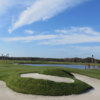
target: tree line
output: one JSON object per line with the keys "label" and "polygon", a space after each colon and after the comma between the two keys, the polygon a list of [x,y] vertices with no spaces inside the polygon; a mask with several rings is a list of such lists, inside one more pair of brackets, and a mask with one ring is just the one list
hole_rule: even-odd
{"label": "tree line", "polygon": [[90,62],[96,63],[100,63],[100,60],[99,59],[95,59],[91,57],[85,58],[77,58],[79,57],[71,58],[46,58],[32,57],[14,57],[4,56],[0,56],[0,60],[20,60],[24,61],[22,60],[27,61],[46,61],[59,62],[73,62],[80,63],[78,62],[85,63],[92,63]]}

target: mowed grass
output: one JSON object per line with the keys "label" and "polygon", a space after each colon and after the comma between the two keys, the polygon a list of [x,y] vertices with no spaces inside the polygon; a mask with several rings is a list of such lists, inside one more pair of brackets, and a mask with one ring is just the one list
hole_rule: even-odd
{"label": "mowed grass", "polygon": [[[84,92],[92,88],[92,87],[85,83],[79,80],[75,79],[73,75],[72,76],[71,72],[82,74],[85,75],[92,77],[96,77],[94,78],[100,79],[100,71],[98,70],[86,70],[72,69],[68,68],[54,67],[38,67],[28,66],[12,64],[6,62],[4,65],[4,62],[1,62],[0,65],[0,80],[2,80],[6,82],[7,86],[15,91],[22,93],[29,94],[42,95],[57,96],[68,95],[75,94],[79,94]],[[76,81],[73,83],[57,83],[52,81],[39,79],[27,78],[21,78],[20,75],[22,73],[34,73],[32,72],[36,73],[40,73],[50,75],[65,77],[68,77],[73,79]]]}

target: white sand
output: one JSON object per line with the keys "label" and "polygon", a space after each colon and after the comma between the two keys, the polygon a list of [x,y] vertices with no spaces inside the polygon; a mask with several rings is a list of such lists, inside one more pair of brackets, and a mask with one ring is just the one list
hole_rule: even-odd
{"label": "white sand", "polygon": [[46,75],[35,73],[30,73],[26,74],[21,74],[21,77],[31,78],[40,79],[48,80],[56,82],[60,82],[73,83],[74,81],[74,80],[69,78],[61,77],[56,76]]}
{"label": "white sand", "polygon": [[87,93],[79,95],[64,96],[57,96],[59,97],[55,96],[54,97],[48,96],[40,96],[32,95],[28,95],[17,93],[6,87],[6,84],[4,82],[0,81],[0,100],[100,100],[100,80],[99,80],[92,78],[91,78],[84,76],[76,74],[75,73],[76,78],[77,78],[89,84],[95,88],[95,89]]}

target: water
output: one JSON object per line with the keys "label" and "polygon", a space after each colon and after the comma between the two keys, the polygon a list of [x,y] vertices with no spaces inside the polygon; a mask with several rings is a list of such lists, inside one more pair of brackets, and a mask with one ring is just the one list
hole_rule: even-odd
{"label": "water", "polygon": [[24,64],[22,65],[35,66],[49,66],[62,67],[73,68],[78,69],[99,69],[100,71],[100,66],[94,66],[96,67],[92,66],[89,68],[88,67],[87,65],[85,68],[85,65],[69,65],[57,64]]}
{"label": "water", "polygon": [[72,68],[81,69],[85,69],[85,65],[67,65],[55,64],[24,64],[22,65],[35,66],[50,66],[63,67]]}

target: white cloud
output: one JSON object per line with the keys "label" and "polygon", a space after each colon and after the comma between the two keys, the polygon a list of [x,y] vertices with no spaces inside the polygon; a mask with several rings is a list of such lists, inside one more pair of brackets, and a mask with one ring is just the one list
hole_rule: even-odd
{"label": "white cloud", "polygon": [[88,1],[86,0],[34,0],[36,1],[32,4],[33,5],[29,7],[21,13],[17,21],[14,23],[13,24],[12,28],[9,29],[9,32],[11,32],[18,28],[23,26],[26,25],[31,24],[35,22],[43,20],[41,21],[43,21],[50,18],[63,11],[66,9],[73,7],[85,1]]}
{"label": "white cloud", "polygon": [[55,32],[60,34],[57,34],[57,38],[56,39],[52,39],[48,41],[41,42],[41,44],[51,45],[55,45],[70,44],[74,44],[83,43],[87,43],[100,42],[100,32],[97,32],[90,27],[72,27],[72,28],[68,30],[69,29],[57,30]]}
{"label": "white cloud", "polygon": [[68,33],[68,30],[64,29],[58,30],[60,29],[55,30],[56,33],[60,33],[61,35],[61,33],[65,34]]}
{"label": "white cloud", "polygon": [[47,41],[41,42],[41,44],[50,45],[56,45],[69,44],[74,44],[83,43],[87,43],[100,42],[100,36],[94,36],[80,35],[76,34],[74,35],[68,35],[70,36],[62,35],[57,35],[59,36],[55,39],[54,39]]}
{"label": "white cloud", "polygon": [[[37,40],[42,40],[44,41],[39,41],[41,45],[42,44],[51,45],[55,45],[70,44],[74,44],[83,43],[87,43],[100,42],[100,32],[96,32],[96,31],[89,27],[74,27],[72,28],[67,31],[67,28],[66,31],[67,32],[60,30],[55,32],[59,32],[59,34],[56,33],[55,35],[52,34],[48,35],[44,34],[45,35],[39,35],[24,37],[19,37],[5,38],[2,40],[7,41],[12,41],[10,42],[15,41],[31,41],[29,42]],[[60,32],[61,31],[61,34]],[[67,33],[69,34],[66,34]]]}
{"label": "white cloud", "polygon": [[34,34],[35,32],[36,31],[29,30],[25,30],[25,33],[30,34]]}
{"label": "white cloud", "polygon": [[55,35],[37,35],[35,36],[20,37],[16,37],[10,38],[5,38],[2,40],[10,42],[19,41],[29,42],[37,40],[47,40],[52,39],[56,37]]}
{"label": "white cloud", "polygon": [[59,29],[55,30],[56,33],[65,34],[87,34],[96,35],[100,34],[100,32],[98,32],[94,31],[91,27],[72,27],[69,29]]}

